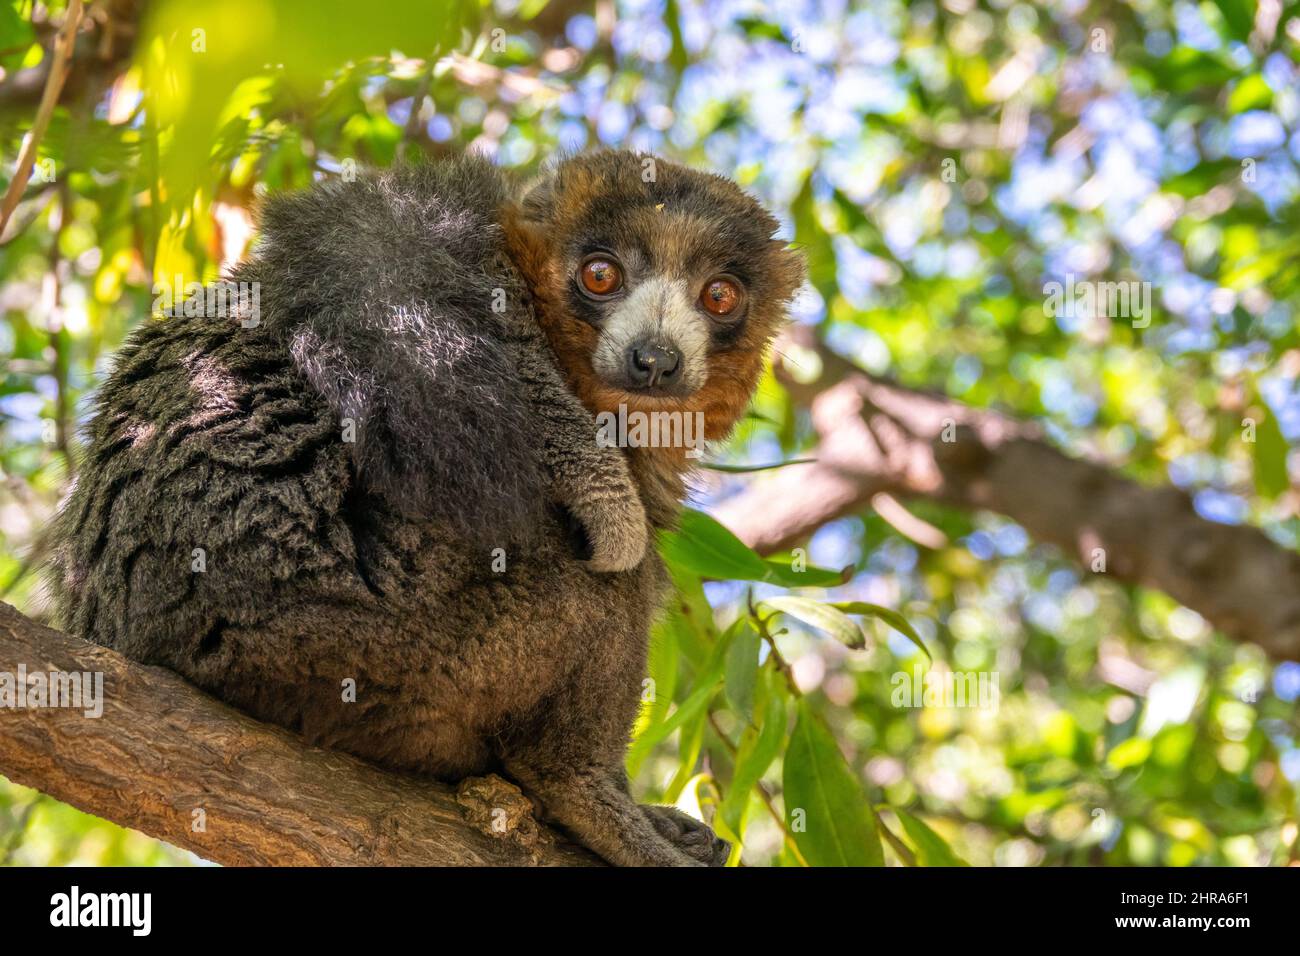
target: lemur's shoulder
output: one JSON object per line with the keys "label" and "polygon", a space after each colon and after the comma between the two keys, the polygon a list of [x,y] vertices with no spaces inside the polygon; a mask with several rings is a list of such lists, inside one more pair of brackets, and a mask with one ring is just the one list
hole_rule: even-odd
{"label": "lemur's shoulder", "polygon": [[518,379],[518,343],[510,333],[533,314],[530,295],[506,251],[500,219],[513,194],[509,176],[482,158],[466,157],[374,172],[322,182],[305,191],[270,197],[260,212],[260,237],[253,257],[232,278],[259,283],[263,322],[284,341],[294,366],[356,434],[351,451],[361,485],[411,517],[440,520],[476,540],[518,540],[537,524],[545,480],[533,446],[535,427]]}
{"label": "lemur's shoulder", "polygon": [[253,269],[267,279],[272,310],[291,311],[315,307],[341,296],[365,296],[358,306],[383,305],[427,297],[440,302],[453,302],[477,315],[481,310],[483,293],[489,295],[500,280],[510,278],[503,266],[500,211],[512,196],[509,175],[481,157],[470,156],[358,173],[354,176],[322,181],[306,190],[269,195],[258,212],[259,235]]}

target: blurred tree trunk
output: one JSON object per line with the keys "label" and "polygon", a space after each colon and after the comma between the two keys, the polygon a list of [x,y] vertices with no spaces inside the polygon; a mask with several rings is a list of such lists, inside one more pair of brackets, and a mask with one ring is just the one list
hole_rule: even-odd
{"label": "blurred tree trunk", "polygon": [[1220,524],[1199,517],[1186,494],[1173,486],[1146,487],[1103,465],[1066,456],[1045,442],[1036,426],[939,395],[913,390],[868,374],[816,342],[807,328],[795,330],[777,355],[776,373],[800,405],[810,408],[820,444],[808,454],[816,463],[788,467],[763,478],[716,509],[716,517],[748,544],[764,553],[798,544],[827,522],[868,509],[879,494],[928,499],[958,508],[996,512],[1018,523],[1039,541],[1054,544],[1081,563],[1086,571],[1161,590],[1235,639],[1254,642],[1278,659],[1300,657],[1300,557],[1252,527]]}

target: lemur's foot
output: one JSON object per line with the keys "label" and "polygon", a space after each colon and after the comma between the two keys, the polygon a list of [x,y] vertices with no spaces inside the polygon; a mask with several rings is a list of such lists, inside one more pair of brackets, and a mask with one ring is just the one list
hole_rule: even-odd
{"label": "lemur's foot", "polygon": [[724,866],[730,854],[730,843],[716,835],[710,827],[672,806],[660,805],[643,805],[642,809],[661,836],[673,843],[679,850],[695,860],[707,866]]}
{"label": "lemur's foot", "polygon": [[630,570],[640,564],[645,554],[648,541],[647,517],[639,499],[630,495],[583,501],[570,505],[568,509],[577,527],[570,527],[576,553],[594,571],[608,573]]}

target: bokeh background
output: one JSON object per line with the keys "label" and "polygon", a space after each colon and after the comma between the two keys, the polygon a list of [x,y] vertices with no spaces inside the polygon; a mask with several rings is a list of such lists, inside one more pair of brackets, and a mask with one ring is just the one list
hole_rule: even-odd
{"label": "bokeh background", "polygon": [[[473,0],[102,2],[87,6],[69,76],[23,198],[0,240],[0,593],[40,620],[39,535],[75,470],[78,423],[116,345],[152,312],[155,280],[213,280],[248,251],[257,197],[365,166],[478,150],[526,173],[562,150],[631,146],[733,177],[774,208],[812,266],[794,321],[863,369],[1039,423],[1055,445],[1147,483],[1176,485],[1213,522],[1255,524],[1286,549],[1298,547],[1300,219],[1300,4],[1278,0],[738,2],[734,0]],[[665,545],[681,595],[657,632],[652,668],[656,689],[628,761],[638,795],[694,809],[740,843],[745,864],[1282,865],[1296,861],[1300,666],[1228,638],[1165,595],[1094,574],[1005,519],[917,500],[907,522],[871,507],[824,525],[806,542],[811,577],[759,560],[701,516]],[[189,864],[196,858],[0,779],[0,863]],[[0,4],[0,173],[7,181],[39,100],[65,3],[4,0]],[[770,377],[734,441],[716,454],[694,504],[705,513],[766,476],[742,468],[798,459],[814,442],[807,405]],[[1043,283],[1066,276],[1151,282],[1153,319],[1145,329],[1100,315],[1046,315]],[[891,702],[892,675],[933,668],[997,675],[997,706],[905,708]],[[789,811],[812,800],[831,808],[840,849],[796,828]],[[1243,440],[1242,419],[1260,423],[1256,441]],[[855,565],[848,581],[815,570]]]}

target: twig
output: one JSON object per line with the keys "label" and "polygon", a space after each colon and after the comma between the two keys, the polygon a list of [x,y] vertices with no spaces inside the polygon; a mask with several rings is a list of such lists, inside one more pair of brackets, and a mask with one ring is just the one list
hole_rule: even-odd
{"label": "twig", "polygon": [[33,190],[28,204],[29,212],[6,236],[0,236],[0,248],[2,248],[24,233],[49,207],[54,200],[50,199],[44,203],[36,202],[47,192],[53,192],[50,188],[51,184],[44,184],[39,188]]}
{"label": "twig", "polygon": [[752,589],[747,596],[747,602],[749,614],[759,634],[769,645],[772,659],[779,672],[783,675],[794,697],[803,697],[802,692],[797,684],[792,668],[780,653],[775,641],[775,635],[771,633],[767,625],[774,615],[764,618],[759,615],[753,600]]}
{"label": "twig", "polygon": [[61,310],[62,306],[61,285],[59,273],[61,256],[60,244],[71,210],[69,191],[66,181],[61,178],[57,192],[59,216],[58,225],[53,234],[49,256],[49,272],[48,333],[50,346],[53,356],[51,364],[55,381],[54,414],[56,448],[64,458],[66,478],[75,476],[75,466],[70,446],[68,379],[69,365],[68,340],[64,332]]}
{"label": "twig", "polygon": [[63,26],[54,44],[54,56],[47,82],[32,128],[24,139],[15,173],[0,205],[0,235],[2,235],[14,210],[18,204],[31,174],[39,144],[46,131],[68,73],[77,29],[81,20],[83,9],[83,0],[70,0]]}

